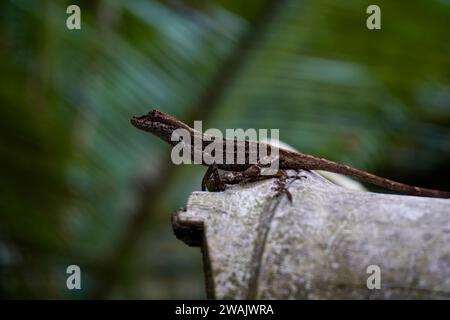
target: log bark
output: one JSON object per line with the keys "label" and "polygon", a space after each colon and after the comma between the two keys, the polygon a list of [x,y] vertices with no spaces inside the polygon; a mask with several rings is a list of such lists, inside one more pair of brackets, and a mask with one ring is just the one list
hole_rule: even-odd
{"label": "log bark", "polygon": [[[195,192],[190,196],[186,209],[175,213],[172,218],[175,235],[189,245],[202,247],[208,298],[228,299],[450,299],[450,200],[375,193],[348,190],[333,184],[313,172],[301,171],[290,171],[289,175],[301,174],[307,178],[287,181],[293,198],[292,204],[285,195],[275,197],[274,179],[240,186],[233,186],[223,192]],[[373,288],[378,274],[375,268],[379,268],[380,289]]]}

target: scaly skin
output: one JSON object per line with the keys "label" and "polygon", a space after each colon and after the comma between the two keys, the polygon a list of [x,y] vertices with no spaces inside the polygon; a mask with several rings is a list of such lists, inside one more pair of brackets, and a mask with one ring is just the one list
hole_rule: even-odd
{"label": "scaly skin", "polygon": [[[177,119],[157,110],[153,110],[146,115],[131,118],[131,123],[136,127],[140,129],[151,133],[159,137],[171,145],[176,145],[178,141],[171,141],[173,131],[177,129],[184,129],[188,131],[191,137],[192,151],[192,158],[195,151],[193,142],[196,136],[202,138],[201,150],[195,150],[206,156],[204,148],[218,139],[223,143],[224,158],[221,164],[214,165],[220,170],[242,172],[244,177],[248,179],[257,179],[270,178],[274,176],[261,176],[260,171],[257,165],[250,163],[249,159],[251,159],[249,150],[258,151],[261,146],[265,146],[268,150],[267,154],[271,154],[274,148],[278,149],[279,169],[285,170],[289,169],[322,170],[342,174],[353,177],[365,182],[387,189],[411,195],[444,198],[450,198],[450,192],[417,187],[390,180],[379,176],[325,159],[316,157],[298,152],[294,152],[272,146],[262,142],[248,141],[229,140],[219,137],[208,136],[196,131],[192,128]],[[236,143],[241,143],[245,144],[245,160],[243,164],[236,164],[237,154],[237,148]],[[230,164],[225,163],[226,149],[226,143],[234,143],[233,157],[235,161]],[[208,175],[204,181],[215,171],[208,169]],[[203,165],[210,167],[212,165],[202,162]],[[257,152],[256,157],[259,164],[258,154]]]}

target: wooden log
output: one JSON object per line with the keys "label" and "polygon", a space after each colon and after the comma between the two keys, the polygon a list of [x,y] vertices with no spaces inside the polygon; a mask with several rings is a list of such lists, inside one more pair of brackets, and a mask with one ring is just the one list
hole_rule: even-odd
{"label": "wooden log", "polygon": [[[274,180],[268,180],[241,186],[233,186],[223,192],[194,192],[189,198],[186,210],[179,211],[172,216],[175,235],[189,245],[202,247],[208,298],[224,299],[450,299],[450,200],[374,193],[348,190],[333,184],[312,172],[302,171],[289,171],[290,176],[297,174],[305,175],[304,179],[287,181],[294,200],[289,202],[285,195],[275,197]],[[381,289],[373,288],[378,278]]]}

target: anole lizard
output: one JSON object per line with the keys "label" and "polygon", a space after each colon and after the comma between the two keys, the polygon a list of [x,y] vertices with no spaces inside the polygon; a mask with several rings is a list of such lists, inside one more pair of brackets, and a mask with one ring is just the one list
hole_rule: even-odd
{"label": "anole lizard", "polygon": [[[243,181],[259,180],[276,177],[285,177],[284,170],[290,169],[317,170],[322,170],[342,174],[353,177],[365,182],[391,190],[412,195],[445,198],[450,198],[450,192],[428,189],[409,185],[394,181],[360,170],[325,159],[316,157],[298,152],[289,151],[278,147],[279,173],[271,176],[261,175],[261,166],[249,163],[249,156],[248,152],[250,144],[255,144],[258,149],[265,143],[245,140],[245,160],[243,164],[239,164],[235,161],[228,165],[225,160],[220,164],[211,165],[203,162],[202,164],[209,167],[202,183],[202,190],[211,176],[216,180],[220,180],[217,169],[236,173],[234,174],[224,175],[228,183],[235,183]],[[172,145],[176,145],[178,142],[171,139],[173,131],[177,129],[184,129],[188,131],[191,137],[191,141],[194,141],[194,135],[201,135],[202,139],[202,150],[199,151],[204,153],[204,148],[217,139],[223,140],[225,150],[225,144],[231,141],[223,138],[208,136],[195,130],[177,119],[158,110],[154,110],[145,115],[132,117],[131,122],[134,126],[142,130],[147,131],[159,137],[163,140]],[[223,190],[223,181],[219,181],[215,188],[219,190]],[[266,144],[268,150],[276,147]],[[235,147],[233,156],[236,157],[236,149]]]}

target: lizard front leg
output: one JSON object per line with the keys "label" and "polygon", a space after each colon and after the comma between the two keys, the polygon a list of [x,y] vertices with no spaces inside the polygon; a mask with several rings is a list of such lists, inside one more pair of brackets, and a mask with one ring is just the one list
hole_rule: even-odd
{"label": "lizard front leg", "polygon": [[203,191],[207,190],[212,192],[223,191],[225,190],[227,184],[237,184],[243,182],[248,182],[257,177],[259,173],[259,169],[255,168],[248,169],[244,171],[227,171],[220,176],[217,165],[213,164],[214,165],[209,166],[203,177],[201,185],[202,192]]}
{"label": "lizard front leg", "polygon": [[218,168],[216,164],[212,164],[214,165],[209,166],[203,177],[202,181],[201,186],[202,191],[224,191],[225,189],[225,184],[222,180],[221,176],[219,174]]}
{"label": "lizard front leg", "polygon": [[[202,190],[208,189],[208,191],[216,192],[225,190],[227,184],[230,185],[242,183],[246,183],[268,179],[277,178],[275,187],[276,197],[285,194],[290,202],[292,202],[292,195],[289,191],[286,185],[287,180],[290,178],[284,170],[278,170],[274,175],[261,175],[261,168],[257,165],[253,165],[243,171],[229,171],[225,172],[221,175],[219,175],[217,166],[213,165],[208,168],[202,181]],[[294,180],[302,177],[295,176]]]}
{"label": "lizard front leg", "polygon": [[275,174],[271,175],[261,175],[261,168],[257,165],[253,165],[246,170],[242,172],[242,182],[248,182],[259,181],[267,179],[275,178],[276,185],[272,188],[275,192],[275,197],[279,197],[280,195],[285,194],[290,202],[292,203],[292,195],[288,189],[286,183],[288,176],[285,170],[278,170]]}

